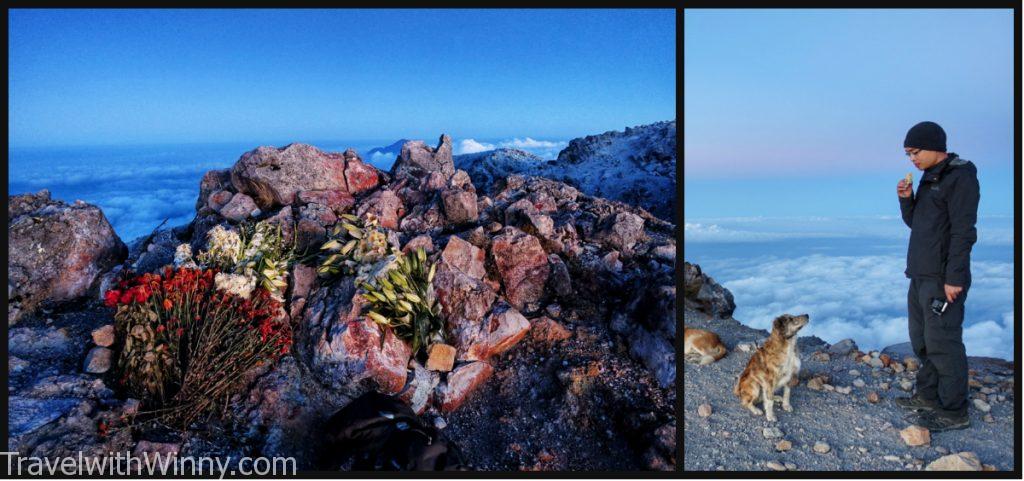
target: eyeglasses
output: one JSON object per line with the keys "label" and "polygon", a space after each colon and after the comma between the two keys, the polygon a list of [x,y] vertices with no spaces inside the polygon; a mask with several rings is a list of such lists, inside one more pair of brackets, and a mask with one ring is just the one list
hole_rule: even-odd
{"label": "eyeglasses", "polygon": [[917,155],[924,149],[914,149],[916,150],[908,151],[904,154],[908,157],[912,157]]}

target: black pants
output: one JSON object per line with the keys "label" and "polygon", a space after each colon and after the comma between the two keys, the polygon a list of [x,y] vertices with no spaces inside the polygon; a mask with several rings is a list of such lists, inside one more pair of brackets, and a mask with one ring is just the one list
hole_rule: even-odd
{"label": "black pants", "polygon": [[948,416],[964,415],[967,411],[968,373],[966,353],[962,338],[965,303],[968,289],[963,290],[941,316],[932,312],[930,305],[933,298],[945,300],[944,283],[937,279],[920,278],[911,280],[908,296],[909,332],[913,350],[921,362],[916,381],[917,394],[924,398],[938,401],[942,409],[937,410],[937,414]]}

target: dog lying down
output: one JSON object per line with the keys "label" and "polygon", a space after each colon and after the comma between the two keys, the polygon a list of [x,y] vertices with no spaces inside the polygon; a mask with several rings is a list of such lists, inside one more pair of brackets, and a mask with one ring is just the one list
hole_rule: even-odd
{"label": "dog lying down", "polygon": [[801,364],[797,350],[797,341],[796,334],[810,321],[807,314],[796,316],[786,314],[778,317],[774,320],[771,334],[763,346],[753,354],[734,388],[734,393],[739,399],[742,405],[747,408],[755,415],[760,416],[763,412],[754,405],[760,396],[764,409],[764,413],[768,421],[776,421],[773,411],[774,403],[774,391],[783,387],[782,404],[783,411],[791,412],[790,395],[790,381],[797,378]]}
{"label": "dog lying down", "polygon": [[729,351],[723,344],[719,337],[714,332],[698,329],[684,328],[684,356],[687,360],[691,360],[702,365],[710,364],[724,357]]}

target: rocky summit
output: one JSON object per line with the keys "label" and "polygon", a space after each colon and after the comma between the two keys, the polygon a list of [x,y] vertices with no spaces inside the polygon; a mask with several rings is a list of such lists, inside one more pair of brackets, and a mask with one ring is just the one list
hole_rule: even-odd
{"label": "rocky summit", "polygon": [[686,362],[684,376],[684,471],[756,471],[779,470],[838,471],[1014,470],[1014,410],[1014,364],[999,359],[969,357],[971,407],[969,411],[971,425],[968,429],[936,433],[912,424],[913,417],[894,403],[895,398],[911,395],[919,363],[905,345],[890,346],[880,351],[863,352],[849,338],[831,345],[815,337],[799,337],[797,342],[802,368],[791,394],[792,412],[783,411],[779,405],[781,390],[775,395],[777,423],[766,422],[764,415],[755,417],[734,396],[732,389],[755,349],[768,337],[768,331],[747,327],[732,317],[736,306],[731,293],[696,265],[684,261],[684,326],[710,330],[719,336],[729,352],[723,359],[708,365]]}
{"label": "rocky summit", "polygon": [[675,213],[677,144],[676,139],[676,122],[673,120],[626,128],[622,131],[612,131],[571,140],[566,148],[561,151],[556,159],[544,159],[520,150],[504,148],[491,151],[455,156],[456,167],[467,171],[478,188],[488,192],[492,184],[510,174],[539,176],[564,182],[587,194],[641,207],[655,216],[667,221],[673,221]]}
{"label": "rocky summit", "polygon": [[[200,180],[194,220],[188,224],[159,230],[124,246],[94,206],[53,202],[46,193],[11,197],[11,294],[20,313],[18,328],[9,330],[11,419],[8,449],[36,457],[73,453],[178,451],[179,456],[292,456],[301,470],[343,468],[324,460],[324,422],[357,396],[372,391],[396,396],[464,453],[472,468],[482,470],[671,470],[676,466],[674,225],[638,206],[594,196],[557,179],[511,173],[490,179],[486,191],[452,161],[450,137],[443,134],[434,146],[421,141],[404,142],[391,172],[379,171],[352,151],[329,153],[305,144],[257,148],[243,154],[231,168],[207,172]],[[208,240],[258,220],[277,227],[295,253],[316,252],[351,215],[373,220],[387,233],[379,242],[410,254],[422,250],[437,272],[432,276],[445,338],[418,358],[410,344],[366,316],[366,298],[355,281],[389,269],[388,259],[329,279],[319,276],[317,266],[295,262],[283,277],[281,318],[290,323],[294,346],[275,363],[255,366],[244,374],[245,390],[231,397],[223,413],[196,421],[184,432],[150,421],[134,422],[141,404],[127,395],[113,375],[121,344],[111,326],[113,312],[101,298],[128,271],[157,273],[195,253],[216,247]]]}

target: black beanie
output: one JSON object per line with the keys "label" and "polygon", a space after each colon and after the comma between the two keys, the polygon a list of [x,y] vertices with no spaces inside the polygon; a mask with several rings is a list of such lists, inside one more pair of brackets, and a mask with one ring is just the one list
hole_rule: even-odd
{"label": "black beanie", "polygon": [[933,151],[946,152],[946,135],[943,129],[936,123],[928,121],[924,121],[913,126],[907,133],[904,143],[904,148],[916,148]]}

